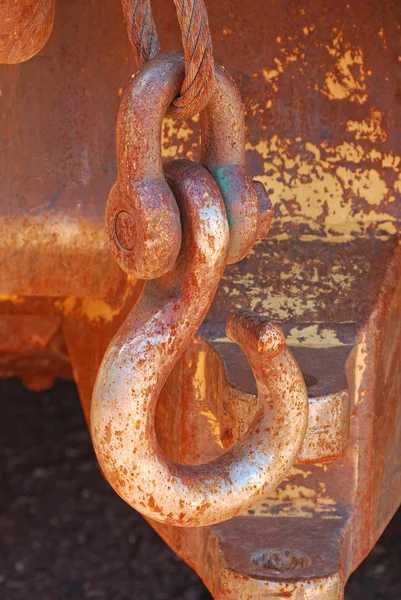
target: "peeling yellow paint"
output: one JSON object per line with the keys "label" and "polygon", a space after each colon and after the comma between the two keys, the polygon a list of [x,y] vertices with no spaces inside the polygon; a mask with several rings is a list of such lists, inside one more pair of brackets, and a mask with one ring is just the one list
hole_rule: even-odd
{"label": "peeling yellow paint", "polygon": [[294,467],[291,468],[291,475],[292,477],[297,476],[301,476],[302,478],[306,478],[310,476],[312,473],[312,471],[308,470],[303,469],[305,468],[298,468],[294,466]]}
{"label": "peeling yellow paint", "polygon": [[120,303],[117,307],[113,307],[102,299],[89,297],[85,298],[68,297],[64,299],[55,301],[55,306],[62,311],[64,315],[70,315],[77,311],[78,312],[83,315],[90,321],[95,321],[102,320],[110,322],[120,313],[122,305]]}
{"label": "peeling yellow paint", "polygon": [[287,66],[291,63],[299,62],[302,64],[305,58],[305,54],[298,48],[294,48],[292,52],[288,53],[285,48],[281,48],[281,58],[275,57],[274,60],[276,67],[272,69],[262,69],[262,73],[265,80],[267,82],[271,85],[274,93],[277,93],[279,88],[278,85],[278,79],[281,74],[283,74]]}
{"label": "peeling yellow paint", "polygon": [[379,37],[382,41],[383,45],[383,48],[387,50],[387,43],[384,30],[385,29],[381,28],[378,33]]}
{"label": "peeling yellow paint", "polygon": [[[286,342],[290,347],[327,348],[343,346],[348,345],[348,344],[340,340],[334,328],[324,327],[316,323],[309,325],[303,325],[297,326],[291,329],[286,336]],[[236,343],[226,337],[221,337],[214,339],[214,342],[233,344]],[[278,311],[279,304],[283,299],[282,297],[275,302],[275,311]]]}
{"label": "peeling yellow paint", "polygon": [[[312,471],[305,471],[301,468],[292,468],[289,473],[278,488],[274,491],[270,493],[269,497],[247,513],[257,517],[264,517],[268,515],[273,515],[276,517],[294,517],[313,518],[316,514],[321,518],[340,518],[337,513],[336,500],[330,497],[326,492],[326,486],[324,482],[320,482],[317,489],[308,486],[308,477],[312,475]],[[296,485],[293,478],[297,476],[302,476],[304,480],[304,485]]]}
{"label": "peeling yellow paint", "polygon": [[[401,157],[392,155],[393,154],[384,154],[382,160],[382,167],[385,168],[390,168],[394,170],[398,170],[399,168]],[[380,153],[376,153],[379,155],[380,157]]]}
{"label": "peeling yellow paint", "polygon": [[292,328],[286,337],[286,341],[290,346],[301,347],[323,347],[327,348],[347,345],[339,339],[335,329],[327,327],[323,328],[316,324],[312,324],[308,326],[299,326]]}
{"label": "peeling yellow paint", "polygon": [[[197,115],[191,119],[182,122],[172,118],[165,118],[163,123],[162,138],[162,152],[163,158],[174,158],[184,153],[184,144],[187,145],[186,143],[192,139],[194,149],[199,143],[198,137],[194,137],[194,129],[193,124],[199,121],[199,115]],[[186,157],[191,160],[195,160],[194,151],[195,150],[191,149],[186,153]],[[171,144],[172,139],[180,141],[180,143]]]}
{"label": "peeling yellow paint", "polygon": [[353,374],[355,393],[355,406],[363,403],[367,395],[368,391],[364,383],[364,377],[367,367],[368,358],[367,335],[365,331],[362,332],[361,339],[357,346],[355,361],[355,369]]}
{"label": "peeling yellow paint", "polygon": [[327,72],[325,80],[325,89],[319,90],[331,100],[339,100],[348,99],[352,102],[356,102],[362,104],[367,101],[366,84],[366,75],[362,50],[354,46],[349,42],[345,42],[341,31],[332,30],[335,35],[331,46],[326,46],[329,55],[336,59],[334,71]]}
{"label": "peeling yellow paint", "polygon": [[208,424],[210,430],[216,444],[223,448],[221,441],[221,435],[220,424],[216,416],[209,410],[204,411],[200,411],[202,416],[206,417]]}
{"label": "peeling yellow paint", "polygon": [[387,138],[387,134],[382,127],[382,113],[376,109],[371,112],[371,118],[360,121],[354,121],[352,120],[348,121],[346,125],[347,131],[355,133],[355,137],[357,140],[366,139],[373,142],[380,141],[384,142]]}
{"label": "peeling yellow paint", "polygon": [[[205,406],[207,393],[206,388],[207,377],[206,374],[206,366],[207,350],[199,350],[195,372],[193,378],[193,384],[196,388],[197,394],[197,398],[201,405]],[[209,408],[200,411],[200,415],[206,418],[208,428],[215,444],[221,448],[222,448],[220,424],[218,418]]]}
{"label": "peeling yellow paint", "polygon": [[54,303],[55,308],[59,310],[66,316],[75,314],[86,317],[89,321],[94,322],[101,320],[110,322],[120,313],[128,298],[132,293],[136,284],[142,285],[143,284],[133,277],[127,277],[127,284],[122,290],[118,298],[118,302],[114,305],[109,303],[104,299],[93,297],[80,298],[72,296],[55,300]]}
{"label": "peeling yellow paint", "polygon": [[[388,188],[385,182],[380,177],[379,173],[373,169],[362,169],[360,168],[352,170],[344,166],[339,166],[336,171],[338,178],[342,183],[344,190],[351,190],[354,195],[365,200],[371,205],[380,205],[384,197],[388,192]],[[364,213],[361,217],[362,218],[368,217],[368,214]]]}
{"label": "peeling yellow paint", "polygon": [[315,26],[313,23],[312,25],[308,27],[308,26],[303,27],[303,32],[306,36],[313,32],[315,30]]}
{"label": "peeling yellow paint", "polygon": [[[294,139],[277,137],[247,144],[247,151],[256,151],[263,160],[263,171],[256,175],[270,191],[275,208],[275,223],[282,225],[281,231],[275,232],[278,240],[287,238],[294,230],[306,224],[299,238],[303,241],[311,241],[318,238],[333,243],[342,243],[356,237],[374,234],[382,240],[397,234],[397,217],[388,210],[388,205],[396,200],[401,192],[401,157],[393,152],[383,151],[381,146],[387,139],[383,113],[373,106],[369,117],[344,119],[344,141],[335,147],[325,140],[319,144],[303,139],[300,134]],[[345,100],[362,104],[367,100],[368,80],[372,73],[366,66],[362,50],[338,28],[333,28],[331,41],[326,47],[329,59],[325,67],[327,72],[318,90],[331,100]],[[253,77],[262,77],[272,88],[262,102],[249,101],[247,108],[249,114],[259,117],[274,106],[281,79],[287,71],[293,77],[305,73],[305,36],[313,32],[314,26],[303,23],[297,36],[277,36],[278,53],[269,65],[260,72],[253,73]],[[163,130],[163,157],[168,158],[182,155],[189,145],[188,157],[195,160],[199,149],[198,128],[194,119],[182,123],[166,118]],[[378,36],[385,44],[385,32],[381,29]],[[170,145],[171,136],[175,142]]]}
{"label": "peeling yellow paint", "polygon": [[318,307],[318,301],[311,299],[305,299],[294,297],[288,297],[283,294],[282,296],[276,296],[270,295],[268,298],[261,301],[260,296],[260,292],[256,289],[251,289],[247,288],[247,293],[249,297],[249,309],[252,310],[257,311],[262,314],[274,314],[276,319],[284,321],[290,314],[303,314],[309,311],[316,311]]}
{"label": "peeling yellow paint", "polygon": [[[264,162],[264,173],[257,176],[272,192],[272,200],[276,205],[276,212],[282,223],[291,222],[292,226],[307,222],[310,228],[310,233],[301,235],[300,240],[312,240],[314,231],[321,236],[324,232],[325,240],[333,242],[343,242],[352,237],[363,235],[372,223],[380,225],[379,238],[396,234],[395,217],[380,209],[381,204],[392,199],[401,189],[401,176],[391,182],[391,186],[383,179],[382,168],[391,168],[397,171],[401,158],[391,153],[383,153],[378,150],[366,151],[359,142],[344,142],[335,148],[324,142],[319,146],[308,141],[303,145],[299,140],[281,139],[276,135],[269,140],[263,140],[255,144],[247,143],[247,149],[258,151]],[[356,211],[353,198],[360,199],[366,202],[372,210],[362,206]],[[369,134],[377,136],[377,128]],[[285,234],[279,235],[277,239],[286,238]]]}

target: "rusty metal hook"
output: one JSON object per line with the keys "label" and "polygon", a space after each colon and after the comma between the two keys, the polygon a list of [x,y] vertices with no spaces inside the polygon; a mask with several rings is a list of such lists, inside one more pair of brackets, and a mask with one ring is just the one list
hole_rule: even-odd
{"label": "rusty metal hook", "polygon": [[286,345],[281,329],[248,313],[237,314],[228,321],[227,334],[243,348],[253,369],[258,386],[260,407],[249,431],[235,447],[213,462],[205,465],[186,466],[172,462],[162,451],[156,439],[154,419],[158,396],[171,370],[205,317],[227,263],[239,259],[248,252],[258,235],[268,228],[270,211],[264,190],[258,193],[245,168],[244,119],[241,100],[233,82],[221,68],[216,67],[216,93],[202,118],[202,161],[207,168],[189,161],[174,161],[161,167],[161,130],[163,117],[171,101],[178,92],[184,71],[183,56],[179,53],[158,56],[134,77],[123,96],[117,124],[118,178],[110,193],[106,211],[106,225],[114,253],[123,268],[139,277],[153,280],[147,283],[142,297],[113,339],[100,366],[94,390],[91,411],[91,430],[94,447],[105,476],[117,492],[132,506],[148,517],[174,525],[199,526],[227,519],[250,507],[278,484],[297,456],[306,430],[308,405],[306,389],[301,372]]}
{"label": "rusty metal hook", "polygon": [[184,244],[175,269],[161,278],[147,283],[139,306],[135,307],[111,342],[100,367],[94,390],[91,411],[91,428],[93,444],[104,474],[117,493],[128,503],[146,516],[172,525],[187,526],[206,525],[233,517],[256,503],[278,484],[293,463],[300,449],[307,425],[308,401],[304,380],[296,362],[286,345],[281,329],[247,312],[235,315],[227,322],[227,334],[242,347],[252,366],[259,392],[259,410],[247,434],[230,451],[208,464],[189,466],[174,463],[161,450],[155,434],[154,417],[159,393],[173,367],[203,320],[225,269],[229,243],[229,233],[224,205],[216,182],[204,168],[188,161],[174,161],[164,166],[167,180],[179,205],[183,222]]}
{"label": "rusty metal hook", "polygon": [[[151,279],[159,277],[173,268],[181,247],[181,228],[177,206],[164,177],[161,154],[161,131],[163,119],[172,100],[179,92],[184,73],[184,55],[178,51],[159,55],[147,64],[133,77],[122,98],[117,125],[117,179],[110,193],[106,209],[106,228],[113,253],[122,269],[140,279]],[[215,91],[209,104],[201,115],[202,137],[202,162],[217,180],[226,206],[230,229],[230,244],[227,262],[232,263],[242,259],[249,251],[257,238],[266,236],[273,214],[271,205],[261,182],[253,182],[246,169],[245,156],[245,125],[242,101],[235,83],[223,69],[215,65]]]}

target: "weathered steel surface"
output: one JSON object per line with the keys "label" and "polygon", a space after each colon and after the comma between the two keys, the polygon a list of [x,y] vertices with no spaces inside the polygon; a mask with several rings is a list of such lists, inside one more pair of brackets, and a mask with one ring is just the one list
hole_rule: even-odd
{"label": "weathered steel surface", "polygon": [[[325,351],[348,346],[347,377],[351,407],[350,436],[345,454],[333,463],[294,466],[277,491],[264,500],[253,514],[207,528],[169,528],[154,522],[161,534],[201,575],[216,598],[333,598],[340,599],[345,579],[366,555],[400,502],[401,488],[399,463],[400,391],[398,342],[401,264],[396,238],[401,223],[400,148],[401,109],[399,88],[401,5],[395,0],[352,0],[345,3],[254,1],[251,11],[246,3],[224,1],[207,5],[217,59],[232,73],[244,99],[247,121],[247,158],[251,173],[265,183],[277,209],[270,240],[259,242],[250,256],[240,263],[228,267],[208,318],[211,326],[219,325],[233,309],[244,305],[280,323],[292,348]],[[96,372],[108,343],[140,292],[141,285],[130,282],[116,266],[103,231],[103,217],[107,194],[115,178],[115,121],[121,94],[134,70],[118,3],[111,0],[96,4],[59,0],[53,36],[38,56],[24,65],[1,68],[1,170],[0,311],[7,314],[60,315],[63,336],[72,365],[87,416]],[[225,398],[219,387],[225,376],[198,338],[184,354],[162,390],[156,416],[156,435],[170,458],[182,463],[199,464],[220,455],[241,432],[237,429],[252,396],[238,390]],[[164,124],[163,149],[165,157],[196,157],[200,148],[197,119],[181,123],[167,119]],[[152,0],[164,49],[180,47],[180,37],[174,14],[159,0]],[[302,551],[312,560],[308,567],[278,572],[268,568],[281,548],[297,559]],[[23,374],[34,359],[11,353],[1,374]],[[343,380],[340,356],[319,378],[311,368],[304,372],[319,379],[311,395],[323,379]],[[62,371],[49,351],[43,370]]]}
{"label": "weathered steel surface", "polygon": [[47,41],[52,31],[55,11],[55,0],[4,0],[0,7],[0,63],[7,64],[19,63],[27,60],[40,51]]}
{"label": "weathered steel surface", "polygon": [[[343,242],[358,236],[387,238],[396,232],[400,218],[398,165],[401,156],[396,133],[401,123],[401,113],[397,98],[399,61],[392,58],[400,55],[397,27],[401,16],[397,2],[370,4],[362,0],[332,6],[255,2],[252,20],[245,19],[244,7],[208,6],[217,56],[234,76],[239,85],[247,113],[247,157],[251,173],[258,176],[274,194],[276,214],[272,233],[278,237]],[[9,293],[62,294],[68,286],[94,295],[107,294],[107,290],[92,291],[89,287],[105,287],[107,281],[89,276],[98,264],[103,272],[113,273],[114,261],[109,261],[102,223],[107,193],[115,178],[114,134],[119,95],[134,70],[119,6],[109,0],[100,6],[85,6],[87,18],[80,19],[80,2],[59,2],[54,35],[35,61],[2,71],[1,141],[8,160],[2,162],[1,178],[4,198],[13,198],[12,206],[2,207],[1,280]],[[164,155],[195,156],[198,148],[198,121],[179,123],[167,120],[164,126]],[[173,9],[170,13],[156,0],[153,4],[166,49],[179,46],[180,38]],[[69,278],[61,281],[52,268],[53,255],[66,254],[74,244],[87,254],[82,266],[68,259]],[[37,253],[32,240],[49,237],[47,253],[41,248],[43,283],[33,278]],[[63,57],[58,59],[56,81],[53,62],[62,49]],[[14,263],[18,258],[19,277],[14,277]],[[83,250],[79,242],[88,236],[88,243]],[[359,14],[366,14],[363,24],[358,22]],[[19,233],[29,227],[29,235]]]}

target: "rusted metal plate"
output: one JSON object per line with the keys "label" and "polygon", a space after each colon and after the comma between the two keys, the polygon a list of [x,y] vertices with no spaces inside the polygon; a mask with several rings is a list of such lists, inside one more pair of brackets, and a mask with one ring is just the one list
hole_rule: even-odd
{"label": "rusted metal plate", "polygon": [[[353,408],[350,439],[345,457],[328,465],[299,465],[294,468],[277,492],[260,505],[249,520],[263,519],[264,526],[257,526],[262,540],[252,545],[253,534],[249,536],[249,557],[258,551],[283,549],[279,544],[271,548],[269,531],[278,523],[285,530],[284,539],[303,539],[302,528],[296,530],[298,519],[319,519],[319,526],[326,529],[328,542],[334,554],[328,553],[328,560],[333,565],[337,556],[347,557],[339,572],[322,577],[317,561],[314,577],[309,577],[306,585],[301,568],[295,573],[290,588],[293,595],[310,593],[315,586],[317,597],[340,598],[326,594],[340,594],[342,584],[350,570],[356,566],[370,548],[398,502],[397,489],[392,487],[392,495],[382,494],[379,487],[387,485],[380,475],[385,464],[387,474],[396,472],[399,457],[391,451],[397,441],[397,427],[387,427],[386,432],[377,427],[374,435],[365,436],[366,424],[373,429],[375,406],[378,401],[376,381],[380,383],[382,375],[371,366],[381,356],[385,366],[387,340],[393,339],[392,332],[397,330],[399,294],[395,283],[399,276],[401,263],[398,250],[390,260],[381,284],[382,292],[370,297],[372,316],[365,326],[359,325],[358,330],[339,327],[335,336],[327,336],[327,325],[308,338],[302,322],[296,327],[302,335],[294,334],[294,323],[287,330],[293,340],[302,338],[313,339],[321,348],[334,343],[355,344],[347,362],[347,370]],[[249,402],[249,396],[232,395],[225,400],[219,389],[224,380],[224,368],[216,366],[216,353],[205,354],[205,341],[199,338],[187,352],[170,379],[158,407],[158,437],[168,455],[179,461],[192,464],[210,459],[235,440],[225,433],[229,428],[245,426],[246,422],[237,416],[242,413],[234,406]],[[194,531],[165,529],[154,523],[159,531],[199,572],[217,597],[225,590],[242,591],[244,599],[266,591],[266,582],[271,582],[271,590],[278,590],[269,572],[255,576],[253,562],[246,573],[238,573],[238,563],[231,563],[231,554],[224,554],[225,566],[216,558],[220,539],[210,527]],[[75,372],[82,370],[80,387],[84,404],[88,406],[95,374],[111,330],[107,328],[108,317],[124,311],[124,303],[99,310],[100,300],[53,301],[54,310],[62,314],[68,336],[68,346]],[[386,399],[387,410],[397,419],[398,391],[392,387]],[[15,298],[3,303],[7,310],[28,310],[30,303]],[[383,322],[389,323],[389,331],[379,344],[377,336]],[[234,403],[233,410],[216,406],[218,398]],[[235,546],[237,527],[234,519],[224,526],[232,528],[232,542]],[[380,507],[380,519],[371,519],[372,506]],[[89,346],[99,348],[91,358],[83,349]],[[370,465],[374,457],[379,470],[373,477]],[[220,445],[215,443],[218,427],[222,436]],[[32,306],[40,313],[40,302],[32,300]],[[288,544],[284,549],[298,551],[300,547]],[[126,296],[128,310],[134,299]],[[50,311],[50,305],[45,303],[41,310]],[[390,377],[388,381],[395,385],[398,378]],[[378,253],[375,261],[382,262],[382,255]],[[369,290],[369,277],[363,280]],[[340,551],[334,542],[341,541]],[[376,267],[373,261],[370,268],[375,272]],[[332,523],[338,523],[338,529],[331,527]],[[353,536],[349,535],[351,525]]]}
{"label": "rusted metal plate", "polygon": [[[234,76],[245,102],[247,121],[247,156],[252,174],[262,180],[271,191],[276,210],[273,233],[280,238],[322,239],[340,243],[352,238],[377,236],[385,239],[396,232],[400,217],[398,167],[400,160],[397,132],[401,113],[397,99],[400,44],[397,27],[401,17],[398,2],[372,3],[362,0],[328,7],[319,3],[268,3],[256,0],[250,18],[244,5],[208,5],[216,56]],[[95,280],[90,274],[98,266],[112,278],[117,278],[103,232],[103,216],[107,193],[115,177],[114,131],[116,115],[122,91],[134,69],[119,4],[110,0],[99,6],[87,5],[83,19],[81,2],[59,0],[53,35],[39,55],[22,65],[0,70],[3,108],[1,112],[2,151],[7,153],[0,172],[3,198],[13,200],[2,205],[1,282],[4,293],[60,293],[107,294],[105,278]],[[181,124],[166,120],[164,144],[166,156],[193,156],[199,148],[199,125],[194,119]],[[173,10],[167,11],[160,0],[153,2],[164,49],[180,46],[180,35]],[[60,281],[54,273],[52,259],[63,252],[70,276]],[[40,254],[42,281],[34,277],[39,251],[32,240],[43,238]],[[85,255],[79,267],[72,251],[74,247]]]}

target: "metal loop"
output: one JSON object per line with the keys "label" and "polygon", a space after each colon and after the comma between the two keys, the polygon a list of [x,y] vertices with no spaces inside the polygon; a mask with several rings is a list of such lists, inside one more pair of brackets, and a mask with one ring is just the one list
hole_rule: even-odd
{"label": "metal loop", "polygon": [[[178,208],[163,175],[161,151],[161,129],[166,110],[178,90],[184,71],[184,56],[179,52],[158,55],[134,76],[124,92],[117,121],[117,179],[110,193],[106,209],[106,228],[112,250],[122,269],[138,278],[149,279],[159,277],[173,268],[181,247],[181,228]],[[215,91],[208,105],[201,115],[202,146],[201,161],[217,181],[225,203],[230,227],[230,246],[227,262],[232,263],[242,259],[250,250],[257,238],[265,236],[269,228],[273,211],[263,186],[256,187],[246,169],[245,152],[245,126],[242,102],[237,87],[225,70],[215,65]]]}
{"label": "metal loop", "polygon": [[[212,44],[207,12],[203,0],[174,0],[182,36],[182,40],[185,56],[185,73],[180,90],[172,101],[167,114],[183,119],[190,118],[202,111],[208,102],[213,91],[214,81],[214,66]],[[140,67],[160,53],[160,46],[154,21],[152,15],[150,0],[122,0],[122,7],[127,26],[127,32],[139,66]]]}

